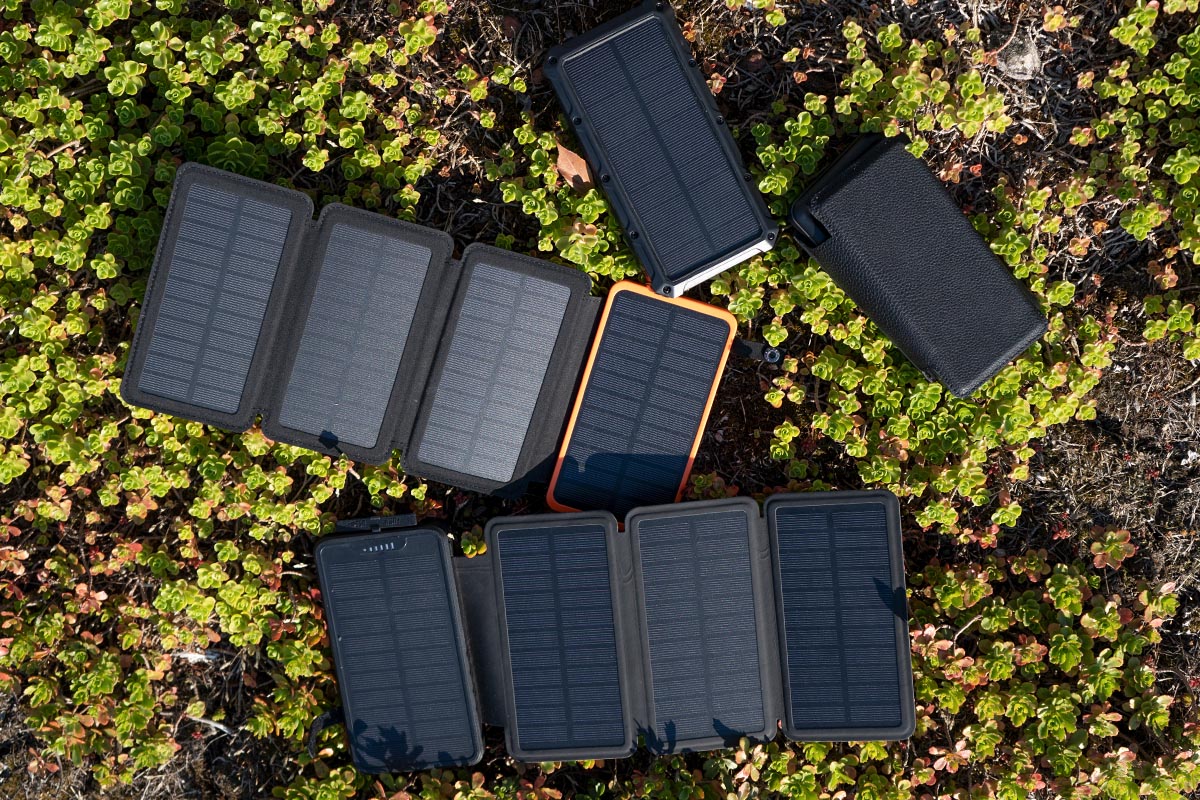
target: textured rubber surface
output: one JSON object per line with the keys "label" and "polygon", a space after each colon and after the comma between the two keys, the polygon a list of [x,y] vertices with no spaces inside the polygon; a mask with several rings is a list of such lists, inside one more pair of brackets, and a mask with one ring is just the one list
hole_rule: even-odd
{"label": "textured rubber surface", "polygon": [[550,497],[560,507],[585,510],[606,509],[621,517],[633,507],[675,502],[691,463],[698,435],[707,414],[712,389],[719,376],[732,331],[729,322],[690,307],[632,291],[618,291],[612,299],[590,368]]}
{"label": "textured rubber surface", "polygon": [[481,261],[465,276],[468,283],[445,361],[435,387],[426,427],[416,455],[424,463],[501,483],[513,478],[570,297],[570,290],[562,284]]}
{"label": "textured rubber surface", "polygon": [[901,683],[904,674],[897,646],[896,625],[897,613],[886,507],[877,501],[840,505],[780,506],[768,512],[776,531],[785,657],[789,723],[794,730],[818,735],[825,730],[842,732],[872,729],[897,729],[903,726],[903,709],[907,703]]}
{"label": "textured rubber surface", "polygon": [[195,183],[187,193],[159,310],[138,381],[140,391],[217,412],[236,413],[239,409],[293,214],[287,207]]}
{"label": "textured rubber surface", "polygon": [[522,752],[622,747],[627,742],[605,528],[602,524],[565,524],[554,526],[508,527],[497,534],[497,554],[503,601],[501,626],[506,629],[507,657],[511,676],[515,719],[510,720],[512,738]]}
{"label": "textured rubber surface", "polygon": [[603,185],[657,291],[675,294],[668,284],[697,276],[728,259],[735,263],[771,246],[774,225],[746,177],[737,149],[717,110],[711,94],[696,71],[687,46],[669,9],[649,3],[554,50],[546,68],[594,167],[604,178]]}
{"label": "textured rubber surface", "polygon": [[400,232],[389,236],[346,223],[332,224],[317,281],[288,383],[280,404],[279,423],[289,428],[318,436],[330,433],[340,440],[368,449],[376,446],[431,259],[429,247],[402,239]]}
{"label": "textured rubber surface", "polygon": [[357,767],[372,772],[411,770],[476,762],[482,754],[480,732],[448,552],[443,535],[429,529],[402,533],[340,536],[321,541],[318,551],[318,568],[351,747]]}
{"label": "textured rubber surface", "polygon": [[766,728],[751,569],[750,518],[745,508],[649,518],[629,523],[640,567],[646,642],[648,646],[651,728],[646,738],[647,746],[659,753],[673,752],[690,741],[736,741],[741,735],[760,734]]}

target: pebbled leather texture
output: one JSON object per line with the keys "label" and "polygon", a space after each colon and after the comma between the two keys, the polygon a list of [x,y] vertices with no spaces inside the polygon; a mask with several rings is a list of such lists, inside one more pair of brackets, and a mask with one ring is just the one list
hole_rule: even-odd
{"label": "pebbled leather texture", "polygon": [[968,397],[1043,334],[1048,324],[1034,297],[997,258],[925,164],[904,149],[904,140],[877,137],[877,141],[857,143],[858,157],[838,162],[797,200],[792,218],[806,210],[827,230],[828,238],[818,243],[801,241],[833,279],[918,368],[960,397]]}

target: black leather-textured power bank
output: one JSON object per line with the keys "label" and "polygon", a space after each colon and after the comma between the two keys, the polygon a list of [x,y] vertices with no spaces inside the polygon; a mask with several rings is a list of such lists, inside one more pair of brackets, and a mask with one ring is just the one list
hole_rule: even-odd
{"label": "black leather-textured power bank", "polygon": [[791,208],[791,223],[801,243],[837,283],[926,376],[939,381],[958,397],[968,397],[1043,334],[1048,324],[1033,295],[992,252],[931,171],[905,149],[905,140],[869,134],[860,139],[807,188]]}

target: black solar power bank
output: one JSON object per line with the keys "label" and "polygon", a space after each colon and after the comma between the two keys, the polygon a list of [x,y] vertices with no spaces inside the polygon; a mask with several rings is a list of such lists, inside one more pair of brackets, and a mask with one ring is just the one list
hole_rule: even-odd
{"label": "black solar power bank", "polygon": [[798,242],[928,379],[939,381],[958,397],[968,397],[1040,338],[1047,329],[1047,318],[1033,294],[993,252],[927,165],[906,150],[906,138],[864,134],[817,176],[794,202],[790,214]]}
{"label": "black solar power bank", "polygon": [[[446,697],[475,696],[487,723],[504,726],[509,754],[523,761],[611,758],[632,755],[639,741],[656,754],[698,751],[733,745],[742,737],[769,741],[780,731],[794,740],[891,740],[909,737],[916,726],[898,503],[888,492],[832,492],[772,496],[761,515],[754,500],[737,498],[632,509],[622,532],[607,511],[493,519],[487,526],[487,556],[455,560],[474,685],[463,672],[445,670]],[[349,730],[366,730],[367,742],[382,738],[369,732],[382,725],[398,732],[411,747],[421,747],[423,732],[400,717],[354,715],[354,692],[365,691],[353,679],[341,686]],[[332,639],[336,620],[346,613],[334,576],[321,575]],[[442,718],[466,725],[466,717],[454,706]],[[393,534],[383,531],[374,538],[385,544]],[[419,768],[397,760],[394,770]],[[468,747],[445,751],[454,759]]]}
{"label": "black solar power bank", "polygon": [[[235,430],[247,430],[261,414],[264,433],[274,440],[378,465],[400,448],[406,472],[476,491],[518,496],[530,482],[548,483],[600,309],[585,272],[476,243],[466,248],[461,261],[452,260],[453,241],[442,232],[339,205],[328,205],[314,222],[312,202],[302,193],[195,164],[180,166],[120,390],[129,403]],[[603,363],[642,358],[658,336],[669,353],[631,377],[625,389],[627,410],[636,416],[656,414],[651,394],[640,409],[636,394],[691,367],[699,377],[692,403],[707,410],[733,329],[732,316],[707,306],[709,317],[725,319],[721,345],[702,363],[679,358],[677,339],[691,329],[661,322],[678,314],[673,304],[699,304],[646,295],[637,308],[612,318]],[[678,443],[651,501],[670,502],[687,475],[705,414],[674,420]],[[627,439],[598,442],[580,435],[578,446],[610,466],[636,454],[634,430]],[[627,486],[609,482],[578,507],[616,508]],[[606,479],[602,471],[590,471],[581,481]]]}
{"label": "black solar power bank", "polygon": [[772,249],[779,230],[755,187],[711,93],[697,68],[668,3],[651,1],[551,51],[543,67],[632,246],[657,292],[673,297],[756,254]]}
{"label": "black solar power bank", "polygon": [[404,771],[476,763],[483,753],[478,706],[468,660],[467,646],[447,538],[436,529],[412,529],[331,537],[319,542],[316,551],[317,567],[353,761],[364,772]]}

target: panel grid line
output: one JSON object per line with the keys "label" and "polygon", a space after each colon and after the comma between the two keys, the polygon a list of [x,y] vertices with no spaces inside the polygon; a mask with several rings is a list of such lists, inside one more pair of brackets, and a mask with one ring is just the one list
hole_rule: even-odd
{"label": "panel grid line", "polygon": [[[673,306],[668,312],[668,325],[660,328],[656,345],[652,350],[654,356],[650,361],[650,369],[655,372],[660,368],[664,357],[664,349],[662,345],[665,340],[670,328],[670,323],[676,318],[676,310]],[[629,437],[631,442],[636,442],[640,441],[645,422],[644,415],[638,414],[631,418],[632,426]],[[618,468],[614,476],[616,485],[621,487],[626,481],[626,476],[632,463],[632,459],[622,459],[618,462]],[[651,382],[645,382],[641,388],[639,405],[644,408],[648,405],[654,386]]]}
{"label": "panel grid line", "polygon": [[471,267],[442,362],[436,373],[415,455],[424,464],[495,482],[511,481],[516,472],[567,311],[571,292],[567,285],[483,261]]}
{"label": "panel grid line", "polygon": [[[394,648],[392,654],[395,659],[395,668],[402,677],[405,673],[405,659],[407,643],[402,637],[396,626],[395,612],[391,605],[391,598],[388,598],[388,621]],[[400,692],[401,700],[405,710],[405,718],[413,729],[412,739],[416,742],[420,738],[419,733],[416,729],[415,718],[411,701],[412,689],[417,687],[406,685],[407,691]],[[387,577],[386,561],[381,558],[375,560],[382,585],[387,586]]]}
{"label": "panel grid line", "polygon": [[[554,603],[554,611],[559,667],[562,675],[568,675],[567,644],[565,640],[563,617],[561,603]],[[550,570],[552,591],[556,597],[561,596],[560,589],[560,578],[557,566],[557,547],[555,538],[550,538],[547,558]],[[570,740],[575,740],[575,727],[568,687],[568,682],[564,680],[562,686],[562,699],[567,735]]]}
{"label": "panel grid line", "polygon": [[195,184],[186,189],[179,209],[166,224],[176,230],[171,254],[165,264],[166,273],[137,381],[139,391],[216,412],[231,414],[239,411],[292,219],[290,209],[210,185]]}
{"label": "panel grid line", "polygon": [[[700,232],[708,247],[715,248],[716,244],[697,206],[681,173],[677,162],[668,158],[666,162],[678,191],[677,197],[681,199],[693,222],[696,226],[695,230]],[[639,82],[629,69],[628,60],[620,59],[616,62],[628,85],[635,88]],[[652,115],[641,94],[635,91],[630,94],[644,117],[650,119]],[[652,136],[661,150],[667,152],[668,146],[658,127],[651,127]]]}
{"label": "panel grid line", "polygon": [[432,257],[431,248],[405,238],[403,229],[381,231],[342,222],[329,225],[320,266],[278,415],[278,424],[293,430],[368,449],[387,443],[379,441]]}
{"label": "panel grid line", "polygon": [[840,736],[862,729],[892,729],[901,724],[901,656],[896,646],[896,604],[892,580],[889,523],[883,506],[874,502],[842,505],[788,505],[771,512],[776,535],[783,649],[785,657],[789,723],[793,729],[809,735],[828,730]]}
{"label": "panel grid line", "polygon": [[[498,384],[498,379],[501,372],[502,360],[497,357],[490,365],[482,406],[486,407],[492,404]],[[475,418],[472,433],[468,443],[465,464],[473,464],[480,443],[485,421],[484,415],[480,414]],[[505,320],[505,330],[513,330],[518,318],[519,301],[528,281],[528,276],[520,276],[517,292],[517,300],[509,306],[507,316]],[[521,349],[516,343],[508,342],[508,347],[512,349]]]}
{"label": "panel grid line", "polygon": [[[837,642],[836,647],[841,675],[848,675],[847,662],[847,650],[842,633],[844,629],[842,606],[841,585],[837,577],[840,573],[838,565],[837,548],[833,515],[832,510],[826,510],[825,515],[825,528],[831,565],[831,573],[833,577],[831,594],[835,623],[833,629]],[[849,711],[851,704],[848,681],[842,681],[841,688],[843,708],[843,722],[848,724],[851,720]]]}
{"label": "panel grid line", "polygon": [[[206,319],[199,340],[199,356],[192,365],[187,401],[194,402],[204,355],[215,321],[218,308],[218,303],[208,304]],[[231,226],[226,229],[221,251],[221,262],[216,283],[214,287],[214,296],[220,297],[230,263],[235,227]],[[237,195],[233,214],[235,219],[239,218],[245,201],[244,197]]]}

